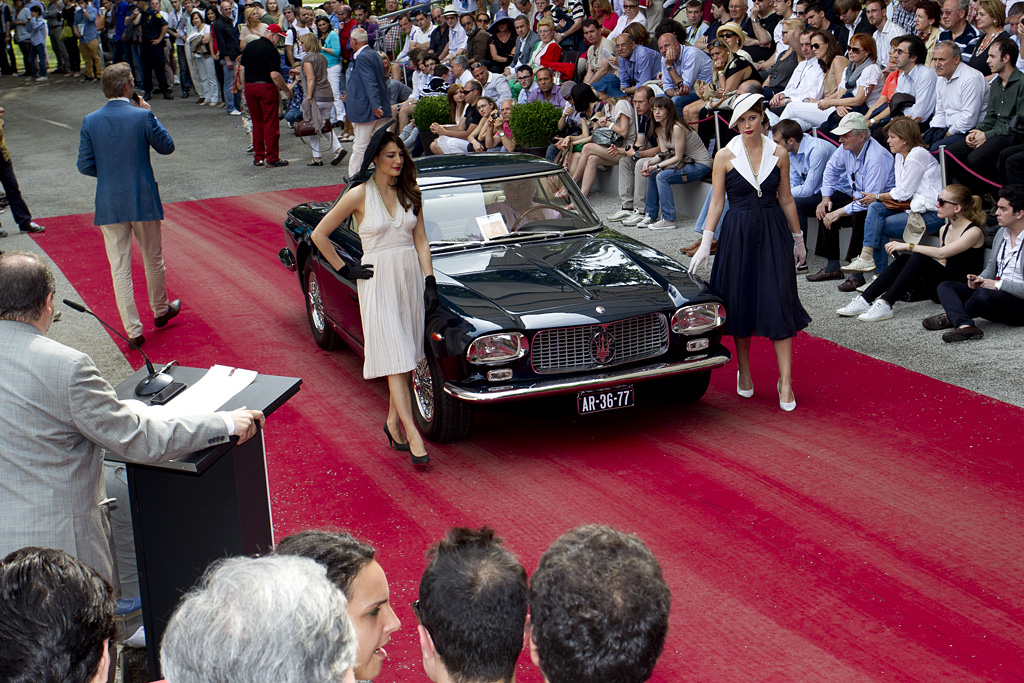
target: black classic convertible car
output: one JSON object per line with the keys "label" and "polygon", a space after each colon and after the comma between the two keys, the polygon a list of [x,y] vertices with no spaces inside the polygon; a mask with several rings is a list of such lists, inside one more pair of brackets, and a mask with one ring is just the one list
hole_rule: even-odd
{"label": "black classic convertible car", "polygon": [[[427,317],[424,343],[426,357],[412,374],[410,389],[419,427],[431,441],[449,441],[464,437],[470,429],[474,407],[564,394],[574,398],[580,415],[628,407],[649,387],[658,400],[695,401],[705,394],[712,369],[728,363],[731,354],[720,344],[726,309],[703,282],[670,257],[605,226],[562,167],[525,155],[478,154],[421,158],[416,161],[440,302],[439,309]],[[283,225],[287,245],[278,255],[284,266],[297,271],[314,340],[324,349],[335,348],[342,341],[361,354],[363,341],[355,282],[342,278],[311,244],[311,232],[332,205],[327,202],[294,206]],[[330,235],[335,248],[348,265],[358,263],[363,253],[355,224],[349,219]]]}

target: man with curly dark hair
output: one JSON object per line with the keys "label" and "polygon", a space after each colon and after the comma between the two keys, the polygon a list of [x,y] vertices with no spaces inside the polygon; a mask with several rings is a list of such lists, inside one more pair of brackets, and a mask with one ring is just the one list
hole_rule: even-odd
{"label": "man with curly dark hair", "polygon": [[563,534],[544,554],[537,569],[531,577],[529,594],[531,659],[540,669],[547,683],[642,683],[648,680],[663,648],[667,632],[671,595],[655,556],[639,538],[606,526],[585,525]]}

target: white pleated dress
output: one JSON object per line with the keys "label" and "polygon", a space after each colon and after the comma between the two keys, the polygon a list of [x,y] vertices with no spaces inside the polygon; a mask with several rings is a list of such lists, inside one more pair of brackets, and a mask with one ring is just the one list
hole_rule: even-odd
{"label": "white pleated dress", "polygon": [[414,244],[413,233],[417,220],[415,214],[398,204],[396,217],[389,214],[376,183],[371,179],[366,184],[363,222],[357,227],[364,251],[361,263],[374,266],[374,277],[357,281],[357,286],[364,339],[364,378],[368,379],[409,372],[424,358],[424,277]]}

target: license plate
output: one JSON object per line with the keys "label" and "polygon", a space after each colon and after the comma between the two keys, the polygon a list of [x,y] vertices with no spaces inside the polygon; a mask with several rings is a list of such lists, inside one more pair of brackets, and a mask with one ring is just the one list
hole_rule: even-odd
{"label": "license plate", "polygon": [[577,397],[578,412],[582,415],[630,407],[634,405],[635,394],[632,384],[609,389],[580,392]]}

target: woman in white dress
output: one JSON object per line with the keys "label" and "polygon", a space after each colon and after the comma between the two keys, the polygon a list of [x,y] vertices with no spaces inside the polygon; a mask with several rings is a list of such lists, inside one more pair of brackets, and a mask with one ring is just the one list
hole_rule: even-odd
{"label": "woman in white dress", "polygon": [[[345,279],[356,280],[364,340],[364,379],[387,376],[390,395],[389,412],[383,428],[389,442],[396,450],[409,452],[414,465],[429,463],[429,457],[413,416],[409,387],[410,373],[424,357],[424,315],[437,307],[438,297],[422,210],[422,196],[416,182],[416,170],[410,155],[398,136],[386,130],[386,124],[371,137],[360,173],[354,176],[353,183],[364,177],[372,160],[374,173],[363,182],[344,194],[313,231],[312,240],[322,255]],[[360,266],[347,266],[336,252],[328,236],[350,215],[356,221],[364,252]],[[402,426],[408,441],[400,441]]]}

